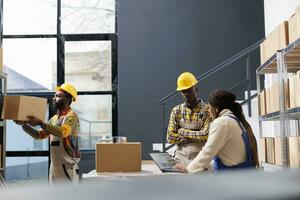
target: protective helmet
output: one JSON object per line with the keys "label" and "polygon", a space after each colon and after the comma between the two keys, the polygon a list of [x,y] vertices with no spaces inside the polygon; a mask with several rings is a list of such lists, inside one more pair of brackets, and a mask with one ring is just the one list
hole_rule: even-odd
{"label": "protective helmet", "polygon": [[185,72],[183,73],[178,77],[177,82],[177,91],[185,90],[190,88],[196,85],[198,82],[197,80],[193,74],[189,72]]}
{"label": "protective helmet", "polygon": [[72,96],[72,101],[76,101],[77,95],[77,89],[76,91],[75,87],[68,83],[65,83],[60,86],[56,86],[55,90],[57,91],[60,90],[64,91],[68,93]]}

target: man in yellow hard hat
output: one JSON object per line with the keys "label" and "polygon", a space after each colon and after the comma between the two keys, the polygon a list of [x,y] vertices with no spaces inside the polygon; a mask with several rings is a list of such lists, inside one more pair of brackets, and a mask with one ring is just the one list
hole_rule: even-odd
{"label": "man in yellow hard hat", "polygon": [[[35,139],[44,139],[50,137],[50,148],[51,162],[49,176],[49,182],[52,183],[63,181],[71,182],[75,183],[79,181],[79,169],[78,165],[80,158],[80,152],[78,146],[78,136],[79,120],[77,115],[70,107],[72,101],[76,101],[77,95],[77,91],[71,84],[66,83],[56,87],[56,92],[53,99],[53,104],[58,110],[56,114],[47,123],[40,119],[34,116],[27,116],[27,121],[15,121],[17,124],[22,125],[23,130]],[[41,129],[34,128],[39,125]]]}
{"label": "man in yellow hard hat", "polygon": [[177,91],[180,91],[185,101],[185,102],[181,104],[174,107],[171,113],[167,134],[167,138],[168,142],[172,144],[176,144],[177,148],[174,157],[177,163],[186,166],[195,158],[202,148],[207,140],[208,136],[210,122],[212,120],[208,110],[208,105],[200,99],[198,99],[197,94],[198,89],[196,85],[198,82],[193,74],[189,72],[184,72],[178,77],[177,84]]}

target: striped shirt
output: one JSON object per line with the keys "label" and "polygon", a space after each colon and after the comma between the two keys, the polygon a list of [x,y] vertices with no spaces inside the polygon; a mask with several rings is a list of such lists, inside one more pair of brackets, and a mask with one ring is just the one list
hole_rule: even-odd
{"label": "striped shirt", "polygon": [[[212,119],[209,113],[207,104],[200,100],[199,104],[195,108],[191,109],[185,103],[178,105],[174,107],[171,113],[167,134],[167,139],[169,143],[174,144],[180,144],[191,143],[195,142],[198,143],[207,141],[210,123]],[[188,123],[191,122],[197,122],[201,120],[202,124],[200,130],[194,130],[182,128],[180,125],[180,121],[182,120]]]}
{"label": "striped shirt", "polygon": [[[79,121],[78,117],[75,112],[74,112],[70,109],[61,112],[59,112],[50,119],[48,124],[46,124],[45,129],[39,129],[39,130],[34,128],[28,124],[23,125],[23,130],[35,139],[43,139],[47,138],[51,135],[57,136],[58,137],[62,137],[63,141],[63,145],[66,152],[70,157],[75,158],[80,158],[80,152],[78,146],[78,137]],[[63,121],[60,127],[56,125],[58,120],[63,120]]]}

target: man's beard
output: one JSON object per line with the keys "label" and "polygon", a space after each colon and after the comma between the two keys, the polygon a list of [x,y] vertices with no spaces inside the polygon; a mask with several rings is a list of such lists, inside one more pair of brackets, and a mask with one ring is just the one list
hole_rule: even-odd
{"label": "man's beard", "polygon": [[51,108],[53,112],[56,112],[62,108],[63,104],[61,103],[56,104],[58,103],[52,103],[52,107]]}

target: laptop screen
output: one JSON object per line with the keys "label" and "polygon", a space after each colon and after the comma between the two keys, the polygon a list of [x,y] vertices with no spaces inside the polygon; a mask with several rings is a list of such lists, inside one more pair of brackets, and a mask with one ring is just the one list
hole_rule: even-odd
{"label": "laptop screen", "polygon": [[149,154],[157,165],[161,170],[168,169],[173,169],[173,168],[176,164],[175,160],[173,159],[172,158],[168,153],[164,152],[161,152],[157,153],[149,153]]}

